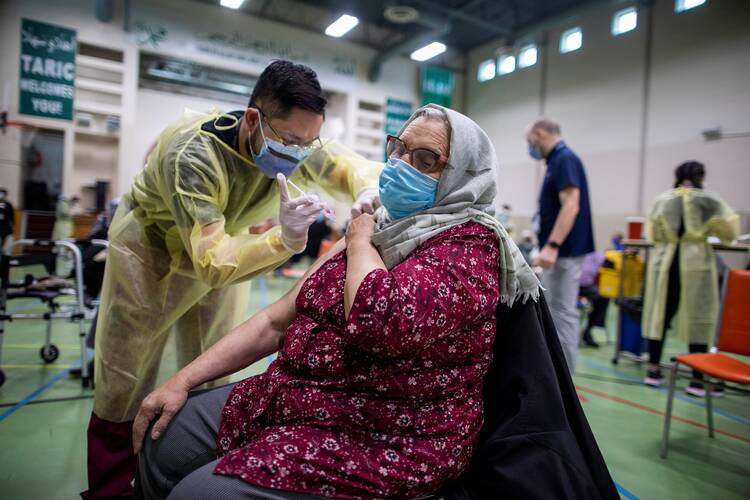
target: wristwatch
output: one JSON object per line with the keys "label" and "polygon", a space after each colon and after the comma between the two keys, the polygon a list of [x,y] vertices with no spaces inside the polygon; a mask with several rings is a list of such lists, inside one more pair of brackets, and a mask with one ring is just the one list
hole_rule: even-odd
{"label": "wristwatch", "polygon": [[560,248],[560,244],[558,242],[551,240],[547,242],[547,245],[554,249],[558,250]]}

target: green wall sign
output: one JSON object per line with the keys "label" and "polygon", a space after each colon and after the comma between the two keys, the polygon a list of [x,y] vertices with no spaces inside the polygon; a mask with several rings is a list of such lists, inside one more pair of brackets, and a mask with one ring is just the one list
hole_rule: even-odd
{"label": "green wall sign", "polygon": [[77,50],[76,31],[61,27],[22,18],[19,91],[19,113],[22,114],[69,120],[73,118],[73,103],[75,84],[75,59]]}
{"label": "green wall sign", "polygon": [[397,135],[401,128],[411,115],[412,113],[412,103],[410,102],[387,98],[385,110],[385,121],[384,130],[386,135]]}
{"label": "green wall sign", "polygon": [[432,103],[447,107],[451,107],[452,98],[452,93],[454,88],[455,76],[452,71],[436,67],[426,66],[422,68],[421,88],[422,94],[422,105]]}

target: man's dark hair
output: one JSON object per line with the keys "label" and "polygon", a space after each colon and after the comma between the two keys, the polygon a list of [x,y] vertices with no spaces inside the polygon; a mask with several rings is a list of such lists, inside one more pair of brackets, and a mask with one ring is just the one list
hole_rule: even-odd
{"label": "man's dark hair", "polygon": [[267,66],[258,79],[251,96],[248,106],[252,107],[262,105],[263,112],[273,116],[282,118],[289,114],[293,108],[298,108],[324,116],[327,100],[323,92],[315,72],[310,67],[284,60],[276,60]]}
{"label": "man's dark hair", "polygon": [[674,187],[676,188],[680,186],[685,180],[689,180],[693,186],[699,189],[702,189],[705,176],[705,165],[696,161],[689,161],[681,164],[675,169],[675,182]]}

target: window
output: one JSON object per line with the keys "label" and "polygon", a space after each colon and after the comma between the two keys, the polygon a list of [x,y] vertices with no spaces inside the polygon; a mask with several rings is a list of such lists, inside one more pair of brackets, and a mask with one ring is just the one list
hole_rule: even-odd
{"label": "window", "polygon": [[675,0],[675,11],[679,13],[699,6],[704,4],[707,0]]}
{"label": "window", "polygon": [[515,70],[516,63],[516,59],[514,55],[510,54],[504,54],[499,57],[498,68],[498,74],[503,75],[511,73]]}
{"label": "window", "polygon": [[560,53],[566,53],[571,52],[580,49],[582,46],[582,32],[580,27],[576,27],[566,31],[561,35],[560,44]]}
{"label": "window", "polygon": [[518,63],[518,68],[524,68],[532,66],[537,62],[538,51],[536,45],[532,44],[522,46],[519,52]]}
{"label": "window", "polygon": [[478,67],[477,76],[477,80],[480,82],[484,82],[490,80],[494,78],[496,74],[496,65],[494,59],[489,59],[480,63]]}
{"label": "window", "polygon": [[612,34],[616,36],[633,30],[637,27],[638,14],[635,7],[631,7],[619,11],[614,14],[612,22]]}

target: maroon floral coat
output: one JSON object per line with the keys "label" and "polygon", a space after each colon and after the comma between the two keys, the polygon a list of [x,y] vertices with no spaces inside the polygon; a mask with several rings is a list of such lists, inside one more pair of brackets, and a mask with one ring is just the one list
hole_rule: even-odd
{"label": "maroon floral coat", "polygon": [[498,301],[498,244],[495,235],[484,226],[471,222],[446,230],[419,247],[407,259],[389,271],[376,269],[367,275],[357,292],[348,321],[343,310],[344,286],[347,262],[345,252],[339,253],[308,278],[297,295],[296,314],[278,356],[265,373],[236,383],[223,410],[217,443],[220,461],[214,472],[239,477],[249,483],[270,488],[342,498],[413,497],[432,492],[462,471],[469,461],[483,420],[482,381],[491,361],[491,348],[496,333],[495,312]]}

